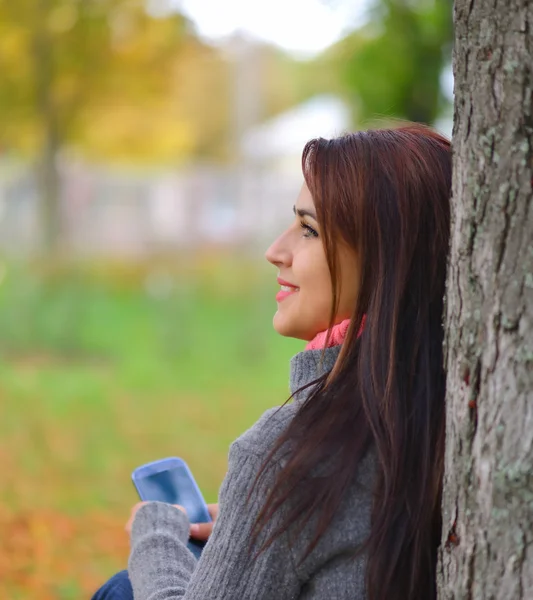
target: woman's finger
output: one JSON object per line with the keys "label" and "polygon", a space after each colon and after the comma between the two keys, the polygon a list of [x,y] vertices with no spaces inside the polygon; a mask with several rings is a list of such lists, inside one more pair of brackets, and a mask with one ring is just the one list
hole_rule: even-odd
{"label": "woman's finger", "polygon": [[209,523],[204,523],[192,524],[190,530],[190,534],[192,538],[202,541],[206,541],[210,536],[212,532],[214,522],[217,519],[219,511],[218,504],[208,504],[207,507],[210,515],[213,521]]}
{"label": "woman's finger", "polygon": [[213,523],[212,522],[206,523],[192,524],[190,527],[190,536],[194,539],[201,541],[206,541],[210,536],[212,532],[213,527]]}
{"label": "woman's finger", "polygon": [[209,504],[207,505],[208,511],[213,521],[217,519],[219,511],[219,507],[218,503],[216,504]]}
{"label": "woman's finger", "polygon": [[185,514],[187,515],[186,509],[183,506],[175,504],[176,505],[171,505],[173,506],[181,511]]}

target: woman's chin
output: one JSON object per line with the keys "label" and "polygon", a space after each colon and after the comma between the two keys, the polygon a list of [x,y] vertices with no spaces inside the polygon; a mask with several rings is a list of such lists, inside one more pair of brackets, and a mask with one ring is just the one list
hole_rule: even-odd
{"label": "woman's chin", "polygon": [[273,326],[275,331],[280,335],[286,337],[298,339],[305,341],[309,341],[314,336],[310,336],[303,332],[303,327],[298,327],[298,324],[294,322],[294,320],[288,318],[278,310],[273,317]]}
{"label": "woman's chin", "polygon": [[276,332],[280,335],[286,337],[292,337],[290,323],[287,323],[287,319],[283,317],[278,310],[275,314],[273,318],[273,327]]}

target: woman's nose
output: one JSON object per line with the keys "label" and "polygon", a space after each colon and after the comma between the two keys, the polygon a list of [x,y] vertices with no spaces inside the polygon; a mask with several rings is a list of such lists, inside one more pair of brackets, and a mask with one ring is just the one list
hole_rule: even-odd
{"label": "woman's nose", "polygon": [[267,250],[265,254],[266,259],[272,264],[278,267],[287,267],[291,265],[292,255],[288,246],[285,234],[281,234],[271,245]]}

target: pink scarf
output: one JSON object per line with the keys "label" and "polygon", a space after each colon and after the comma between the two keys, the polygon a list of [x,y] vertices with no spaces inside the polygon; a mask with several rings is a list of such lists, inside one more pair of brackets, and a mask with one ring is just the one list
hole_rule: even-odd
{"label": "pink scarf", "polygon": [[[328,343],[328,347],[336,346],[342,344],[346,336],[350,323],[350,319],[346,319],[332,328],[330,337]],[[306,346],[304,350],[310,350],[323,349],[325,346],[328,330],[326,330],[317,334]],[[363,317],[360,329],[358,333],[358,338],[361,334],[365,325],[366,315]]]}

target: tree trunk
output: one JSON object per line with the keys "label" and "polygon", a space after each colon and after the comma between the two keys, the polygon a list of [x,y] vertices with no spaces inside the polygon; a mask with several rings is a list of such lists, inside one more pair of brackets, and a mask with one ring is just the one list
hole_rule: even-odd
{"label": "tree trunk", "polygon": [[42,248],[48,255],[57,250],[60,239],[61,229],[60,183],[57,165],[57,157],[60,147],[59,118],[53,96],[53,82],[54,74],[52,41],[47,30],[47,23],[50,11],[49,0],[39,0],[36,5],[34,19],[33,42],[33,61],[35,76],[36,108],[40,119],[42,140],[41,149],[36,171]]}
{"label": "tree trunk", "polygon": [[533,2],[529,0],[456,0],[455,11],[456,38],[454,62],[455,83],[453,212],[446,315],[447,429],[443,507],[443,537],[439,568],[439,597],[449,599],[533,599],[533,213],[532,209],[533,161]]}

